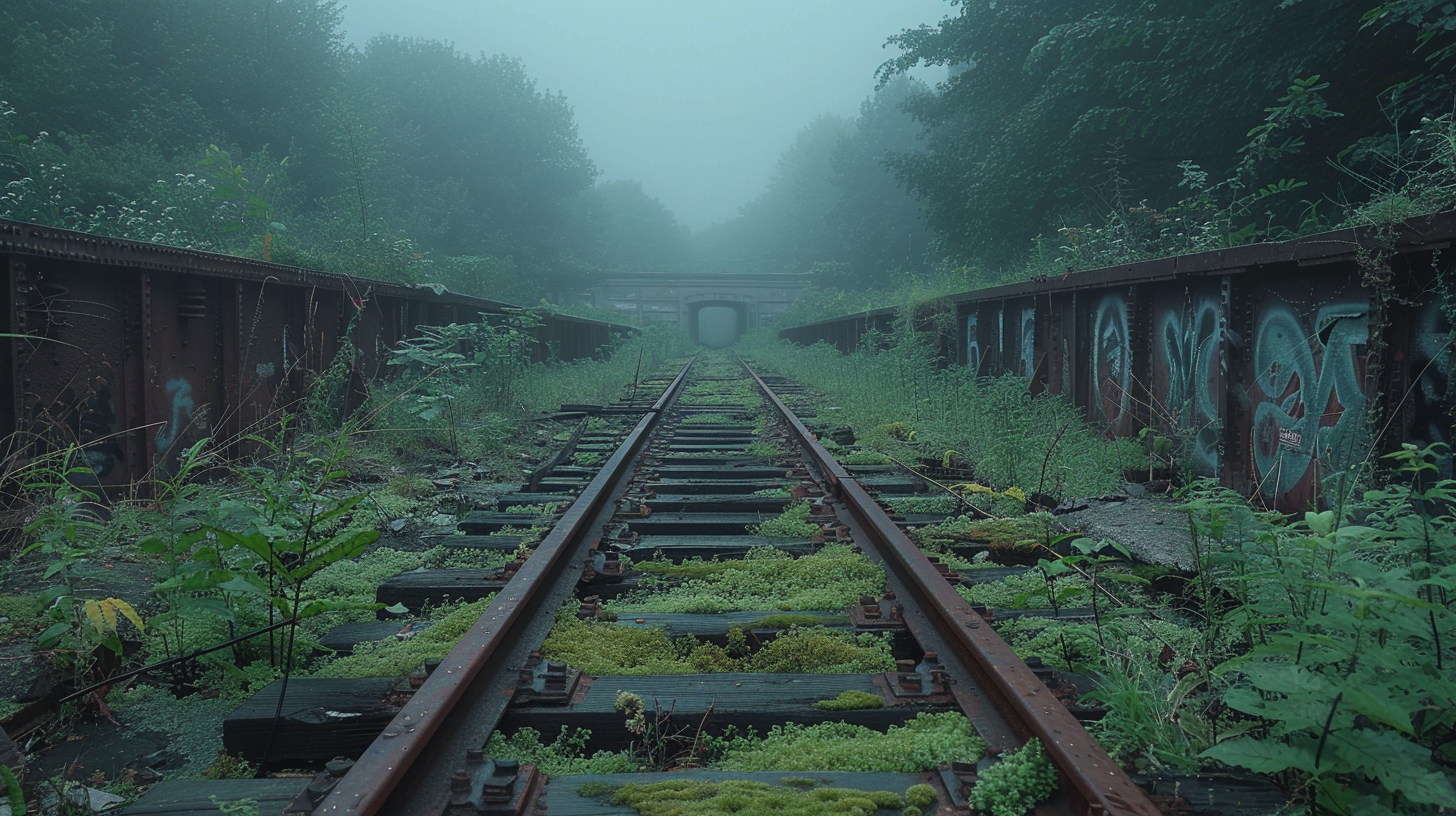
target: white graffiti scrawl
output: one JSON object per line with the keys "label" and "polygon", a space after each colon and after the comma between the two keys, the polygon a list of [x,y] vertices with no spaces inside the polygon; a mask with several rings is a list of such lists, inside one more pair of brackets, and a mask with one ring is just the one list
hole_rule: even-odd
{"label": "white graffiti scrawl", "polygon": [[[1324,306],[1317,312],[1310,332],[1291,308],[1282,304],[1267,309],[1258,327],[1255,351],[1256,388],[1263,393],[1255,408],[1253,428],[1253,456],[1261,495],[1278,500],[1307,478],[1330,479],[1365,457],[1367,437],[1365,423],[1364,354],[1368,336],[1368,307],[1364,302]],[[1324,469],[1312,473],[1318,464]]]}

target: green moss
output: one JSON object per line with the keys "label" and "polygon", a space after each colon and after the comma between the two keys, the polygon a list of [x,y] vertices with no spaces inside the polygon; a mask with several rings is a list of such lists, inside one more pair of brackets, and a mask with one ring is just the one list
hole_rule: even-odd
{"label": "green moss", "polygon": [[700,558],[691,558],[678,563],[662,560],[655,560],[634,562],[633,567],[637,571],[666,578],[681,579],[689,579],[702,578],[728,570],[745,568],[742,561],[705,561]]}
{"label": "green moss", "polygon": [[955,587],[957,592],[971,603],[984,605],[993,609],[1016,610],[1050,608],[1054,606],[1051,592],[1055,591],[1055,605],[1059,607],[1071,607],[1091,603],[1090,590],[1082,578],[1074,576],[1057,578],[1049,584],[1041,571],[1033,570],[1019,575],[1012,575],[997,581]]}
{"label": "green moss", "polygon": [[580,620],[562,615],[541,647],[543,656],[562,661],[593,675],[672,675],[740,671],[792,673],[865,673],[894,669],[888,637],[816,628],[788,630],[752,656],[735,658],[744,648],[726,650],[716,644],[689,637],[669,638],[662,629],[636,627],[593,620]]}
{"label": "green moss", "polygon": [[716,816],[720,814],[737,814],[741,816],[827,816],[841,814],[870,816],[882,809],[898,809],[904,805],[895,793],[884,791],[870,792],[837,788],[800,789],[744,780],[709,781],[669,780],[655,783],[623,785],[610,795],[611,804],[631,807],[645,816],[664,816],[688,813]]}
{"label": "green moss", "polygon": [[856,690],[846,690],[833,699],[819,700],[812,705],[815,709],[835,711],[877,709],[883,707],[884,703],[880,695]]}
{"label": "green moss", "polygon": [[821,532],[820,527],[807,521],[810,511],[810,505],[806,500],[788,506],[775,518],[750,527],[750,532],[754,534],[769,537],[798,538],[809,538]]}
{"label": "green moss", "polygon": [[747,671],[783,673],[869,673],[893,670],[895,663],[888,634],[860,633],[816,627],[793,628],[782,633],[744,661],[743,669]]}
{"label": "green moss", "polygon": [[797,626],[803,627],[821,625],[833,625],[847,622],[848,618],[825,618],[821,616],[788,614],[768,615],[756,621],[748,626],[749,629],[786,629]]}
{"label": "green moss", "polygon": [[1051,539],[1053,527],[1053,518],[1049,513],[1039,512],[1019,516],[985,519],[962,515],[938,524],[923,526],[913,534],[919,541],[982,541],[994,548],[1007,549],[1028,549],[1047,544]]}
{"label": "green moss", "polygon": [[167,734],[167,746],[182,757],[181,765],[170,770],[169,778],[198,777],[215,764],[223,750],[222,733],[223,720],[235,705],[226,700],[195,695],[177,698],[168,691],[155,686],[140,685],[112,693],[107,696],[107,701],[117,719],[124,725]]}
{"label": "green moss", "polygon": [[712,767],[734,771],[839,771],[919,773],[933,769],[941,763],[954,761],[975,762],[984,750],[984,744],[975,734],[968,720],[958,712],[921,713],[903,726],[891,726],[884,732],[843,722],[833,722],[807,726],[792,723],[772,728],[765,737],[729,735],[707,740],[716,759]]}
{"label": "green moss", "polygon": [[861,595],[880,596],[884,590],[884,574],[882,568],[852,550],[849,544],[827,544],[814,553],[797,558],[771,547],[755,547],[740,561],[732,569],[724,569],[665,588],[644,587],[607,603],[608,610],[624,618],[635,612],[691,613],[714,613],[774,609],[782,611],[840,611],[854,604]]}
{"label": "green moss", "polygon": [[907,789],[903,798],[907,805],[923,808],[936,804],[940,798],[934,788],[927,784],[916,784]]}
{"label": "green moss", "polygon": [[351,655],[326,662],[311,674],[316,677],[349,678],[405,676],[427,660],[445,657],[488,607],[494,595],[476,602],[452,607],[442,607],[431,626],[408,640],[387,639],[383,641],[357,644]]}

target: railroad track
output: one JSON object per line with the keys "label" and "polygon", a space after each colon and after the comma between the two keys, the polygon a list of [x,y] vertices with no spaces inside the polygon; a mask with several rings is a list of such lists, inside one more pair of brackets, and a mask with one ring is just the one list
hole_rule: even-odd
{"label": "railroad track", "polygon": [[[860,478],[834,459],[784,401],[797,387],[742,368],[705,373],[689,361],[589,477],[568,466],[532,479],[537,491],[577,493],[547,535],[498,592],[488,609],[352,764],[321,773],[287,811],[327,816],[634,812],[592,794],[604,785],[647,784],[660,779],[747,779],[780,784],[786,775],[684,770],[610,777],[547,776],[511,757],[483,753],[488,735],[530,727],[548,736],[563,727],[592,729],[592,748],[646,747],[655,736],[662,766],[694,759],[704,739],[731,727],[764,730],[785,723],[849,722],[882,730],[907,724],[922,714],[963,713],[985,745],[1010,750],[1037,738],[1058,770],[1060,793],[1041,813],[1155,814],[1158,810],[1045,685],[953,588],[956,576],[923,554],[878,503],[874,492],[924,489],[908,476]],[[539,653],[548,632],[575,608],[577,620],[608,619],[616,608],[618,626],[660,627],[716,645],[739,637],[739,649],[765,648],[784,633],[775,607],[716,614],[632,612],[632,601],[684,577],[665,565],[734,559],[767,546],[794,555],[833,552],[883,565],[884,589],[842,609],[794,612],[796,623],[812,623],[815,614],[844,630],[875,633],[893,646],[894,669],[850,674],[725,672],[694,675],[591,676]],[[938,799],[923,812],[965,812],[969,787],[990,761],[953,763],[919,774],[812,773],[835,788],[881,790],[928,784]],[[790,506],[806,507],[813,533],[796,538],[765,538],[749,530]],[[846,694],[873,699],[877,706],[826,711],[821,702]],[[659,566],[657,579],[644,579],[645,561]],[[637,713],[639,729],[629,731],[625,718]]]}

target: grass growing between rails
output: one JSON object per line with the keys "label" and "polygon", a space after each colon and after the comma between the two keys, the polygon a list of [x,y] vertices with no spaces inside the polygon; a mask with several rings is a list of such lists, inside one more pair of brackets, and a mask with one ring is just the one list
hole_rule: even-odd
{"label": "grass growing between rails", "polygon": [[[906,804],[898,794],[888,791],[866,791],[816,786],[815,781],[786,779],[779,785],[743,780],[726,780],[720,782],[673,780],[644,784],[630,783],[618,786],[582,786],[582,794],[603,797],[609,804],[631,807],[644,816],[670,816],[689,812],[706,816],[737,814],[742,816],[828,816],[841,813],[850,816],[870,816],[884,809],[900,811]],[[792,784],[798,781],[809,783],[805,786]]]}
{"label": "grass growing between rails", "polygon": [[846,544],[826,544],[817,552],[796,558],[772,547],[754,547],[740,561],[711,562],[713,569],[677,583],[665,583],[662,587],[644,586],[606,604],[607,610],[621,617],[637,612],[704,613],[763,610],[796,611],[839,611],[853,605],[862,594],[877,597],[884,593],[884,571]]}
{"label": "grass growing between rails", "polygon": [[1028,397],[1023,378],[979,378],[963,366],[938,367],[930,337],[901,326],[892,335],[871,338],[861,350],[846,356],[823,343],[806,349],[759,334],[747,338],[743,351],[761,366],[825,394],[822,410],[835,407],[838,420],[853,427],[858,444],[876,449],[908,463],[926,459],[973,466],[980,481],[989,485],[1063,497],[1107,494],[1121,486],[1124,467],[1146,467],[1147,457],[1133,441],[1108,440],[1089,426],[1069,400],[1050,395]]}
{"label": "grass growing between rails", "polygon": [[743,629],[729,630],[727,648],[689,636],[670,638],[662,629],[637,627],[601,621],[576,619],[573,609],[563,611],[541,649],[544,657],[565,662],[591,675],[671,675],[722,672],[833,673],[869,673],[893,670],[896,666],[888,637],[869,633],[862,634],[819,627],[792,627],[751,654]]}
{"label": "grass growing between rails", "polygon": [[[704,767],[714,770],[749,772],[762,771],[801,772],[923,773],[951,761],[975,762],[986,749],[969,722],[960,712],[921,713],[901,726],[890,726],[884,732],[838,721],[807,726],[794,724],[773,727],[767,734],[741,733],[730,724],[722,737],[705,736],[681,747],[685,750],[674,757],[677,767]],[[634,772],[648,769],[644,758],[632,752],[601,752],[588,756],[583,749],[591,735],[587,730],[563,730],[548,744],[536,730],[525,727],[512,735],[492,734],[485,749],[492,755],[511,756],[539,766],[548,774],[595,774]]]}

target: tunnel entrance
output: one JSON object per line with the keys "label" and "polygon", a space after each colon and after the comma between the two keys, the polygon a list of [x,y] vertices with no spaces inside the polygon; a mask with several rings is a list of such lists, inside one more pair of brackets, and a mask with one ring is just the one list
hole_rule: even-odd
{"label": "tunnel entrance", "polygon": [[701,301],[689,305],[688,328],[690,338],[695,342],[715,349],[729,347],[748,329],[748,304],[736,301]]}

